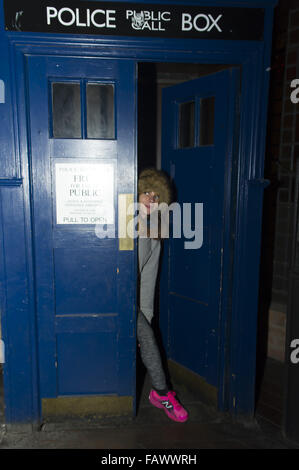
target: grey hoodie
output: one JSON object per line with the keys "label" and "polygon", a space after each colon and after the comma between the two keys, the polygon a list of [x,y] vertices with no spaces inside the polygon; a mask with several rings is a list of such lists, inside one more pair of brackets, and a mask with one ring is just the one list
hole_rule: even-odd
{"label": "grey hoodie", "polygon": [[139,274],[140,278],[140,292],[139,307],[149,322],[150,324],[153,317],[154,311],[154,305],[155,289],[157,277],[161,247],[161,241],[156,239],[146,238],[142,238],[140,237],[138,241]]}

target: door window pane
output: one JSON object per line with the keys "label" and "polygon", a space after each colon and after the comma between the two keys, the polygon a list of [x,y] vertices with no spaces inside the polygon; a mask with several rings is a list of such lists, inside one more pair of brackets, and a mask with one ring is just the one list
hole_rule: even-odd
{"label": "door window pane", "polygon": [[200,101],[200,121],[199,144],[201,146],[206,146],[214,144],[214,129],[215,101],[215,97],[209,97],[207,98],[202,98]]}
{"label": "door window pane", "polygon": [[115,137],[114,99],[114,86],[110,84],[87,84],[86,90],[87,112],[87,138],[102,139],[114,139]]}
{"label": "door window pane", "polygon": [[179,104],[179,148],[194,147],[195,127],[194,123],[195,121],[195,101],[183,103]]}
{"label": "door window pane", "polygon": [[52,120],[53,138],[81,138],[81,111],[80,88],[80,84],[68,83],[52,83]]}

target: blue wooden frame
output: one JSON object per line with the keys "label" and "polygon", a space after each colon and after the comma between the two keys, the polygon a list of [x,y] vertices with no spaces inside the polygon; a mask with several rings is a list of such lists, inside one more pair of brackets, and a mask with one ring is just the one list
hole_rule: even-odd
{"label": "blue wooden frame", "polygon": [[[0,165],[1,237],[1,310],[2,332],[6,347],[6,361],[4,369],[6,423],[38,423],[41,419],[37,373],[36,335],[32,257],[31,221],[27,145],[27,129],[21,116],[26,116],[26,102],[20,98],[22,90],[17,90],[17,75],[22,75],[21,53],[44,54],[74,54],[79,56],[125,58],[133,59],[137,62],[193,62],[212,64],[231,64],[242,65],[242,84],[240,102],[240,125],[237,180],[236,211],[229,209],[235,222],[232,270],[226,269],[227,281],[224,287],[223,302],[228,308],[230,345],[229,358],[223,366],[227,367],[226,383],[222,384],[225,391],[220,407],[238,415],[252,416],[254,412],[255,392],[256,333],[263,190],[265,183],[263,179],[267,105],[269,79],[273,9],[277,0],[228,0],[199,1],[189,0],[189,4],[198,5],[252,7],[265,8],[265,28],[264,41],[234,41],[161,39],[63,35],[55,35],[31,33],[6,33],[3,27],[3,1],[0,12],[0,48],[1,52],[0,77],[5,82],[5,103],[0,105],[1,119],[0,138],[3,143]],[[186,3],[181,1],[153,1],[149,3],[167,4]],[[231,234],[225,233],[227,247],[231,242]]]}

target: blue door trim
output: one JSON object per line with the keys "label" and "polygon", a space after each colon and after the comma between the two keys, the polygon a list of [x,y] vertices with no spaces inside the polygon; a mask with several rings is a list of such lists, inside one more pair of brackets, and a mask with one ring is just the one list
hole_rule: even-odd
{"label": "blue door trim", "polygon": [[218,369],[219,370],[218,395],[218,407],[222,410],[227,410],[233,408],[229,396],[231,389],[231,380],[232,376],[230,352],[231,348],[231,339],[233,336],[233,325],[231,317],[231,309],[232,291],[231,293],[233,275],[232,262],[234,256],[235,234],[235,215],[234,206],[236,199],[237,176],[238,160],[238,142],[240,127],[240,90],[241,82],[240,71],[235,68],[230,70],[230,86],[228,98],[228,107],[229,111],[227,127],[227,132],[229,136],[233,135],[233,139],[229,141],[226,151],[226,155],[225,180],[224,185],[225,189],[224,214],[223,252],[222,267],[222,294],[219,307],[220,321],[220,349]]}
{"label": "blue door trim", "polygon": [[[137,61],[189,62],[242,65],[242,89],[240,103],[240,132],[237,179],[235,240],[233,274],[227,289],[228,301],[231,307],[230,356],[227,408],[231,413],[252,415],[254,411],[254,392],[257,302],[258,295],[261,212],[263,197],[263,185],[258,183],[263,179],[263,166],[265,142],[267,101],[269,78],[273,1],[237,2],[231,0],[225,5],[236,6],[266,7],[265,22],[265,42],[249,42],[186,40],[129,40],[122,37],[111,39],[96,37],[83,38],[74,36],[27,34],[1,32],[1,47],[5,60],[1,65],[1,77],[6,83],[6,103],[1,105],[5,116],[0,133],[0,138],[7,142],[3,162],[10,162],[2,171],[1,178],[23,178],[23,184],[10,185],[0,184],[2,208],[2,234],[1,247],[4,266],[1,277],[4,287],[2,291],[2,332],[6,347],[6,363],[4,369],[6,414],[6,423],[39,421],[39,392],[37,384],[36,343],[32,267],[31,227],[27,146],[26,137],[24,89],[21,85],[23,74],[22,53],[38,54],[90,56],[133,59]],[[15,259],[13,255],[22,245],[24,257]],[[15,311],[19,315],[16,329],[16,316]],[[214,0],[213,5],[224,4]],[[17,234],[13,227],[19,227]],[[13,152],[13,160],[8,158]],[[11,282],[14,278],[17,287]]]}

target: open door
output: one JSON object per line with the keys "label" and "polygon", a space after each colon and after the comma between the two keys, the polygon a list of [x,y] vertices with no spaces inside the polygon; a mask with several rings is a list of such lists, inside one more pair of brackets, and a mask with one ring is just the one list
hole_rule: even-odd
{"label": "open door", "polygon": [[[181,225],[181,238],[171,238],[166,243],[164,256],[169,258],[162,269],[168,274],[163,275],[161,290],[161,327],[168,358],[198,375],[221,393],[220,407],[224,406],[225,371],[229,362],[230,347],[229,342],[229,319],[227,313],[228,296],[229,246],[232,204],[231,191],[233,160],[233,147],[236,117],[236,106],[240,83],[239,69],[228,69],[217,73],[163,89],[162,108],[162,166],[173,178],[176,191],[176,202],[180,203],[182,220]],[[203,203],[203,220],[199,216],[196,226],[195,211],[195,203]],[[184,203],[191,203],[192,223],[190,228],[184,209]],[[195,239],[188,240],[188,228],[196,231]]]}
{"label": "open door", "polygon": [[134,246],[121,250],[118,237],[118,203],[120,195],[130,195],[133,199],[135,171],[135,62],[73,57],[26,56],[28,90],[28,109],[30,137],[31,188],[34,247],[39,386],[43,416],[62,405],[64,412],[70,407],[65,403],[75,398],[71,412],[75,413],[82,401],[81,411],[107,412],[115,407],[120,411],[133,411],[135,391],[135,323],[134,312],[136,276]]}

